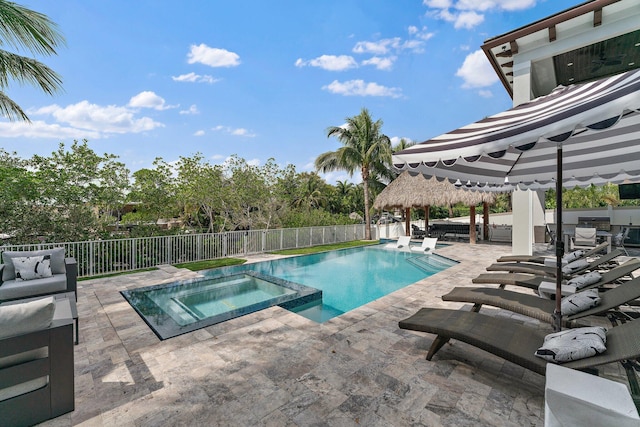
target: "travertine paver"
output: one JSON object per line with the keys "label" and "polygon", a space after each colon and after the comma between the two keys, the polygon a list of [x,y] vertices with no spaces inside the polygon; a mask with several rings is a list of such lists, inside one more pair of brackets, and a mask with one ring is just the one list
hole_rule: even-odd
{"label": "travertine paver", "polygon": [[[164,341],[158,339],[120,294],[122,290],[194,277],[196,273],[164,265],[157,271],[80,282],[78,300],[80,319],[80,345],[75,347],[76,411],[42,424],[48,426],[154,426],[161,425],[256,426],[542,426],[544,377],[463,343],[449,343],[429,362],[424,358],[434,336],[400,330],[396,324],[423,306],[462,308],[462,304],[444,303],[439,297],[454,286],[472,286],[471,280],[499,256],[510,253],[510,246],[500,245],[455,243],[437,252],[460,261],[458,265],[323,324],[318,324],[280,308],[275,307]],[[536,323],[524,317],[486,308],[482,311]],[[604,371],[609,377],[620,377],[620,368],[608,365]]]}

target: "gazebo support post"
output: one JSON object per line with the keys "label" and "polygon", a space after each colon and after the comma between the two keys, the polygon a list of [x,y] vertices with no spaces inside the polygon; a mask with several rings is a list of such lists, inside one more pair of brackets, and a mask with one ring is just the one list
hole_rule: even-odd
{"label": "gazebo support post", "polygon": [[411,236],[410,223],[410,213],[411,209],[409,208],[405,208],[405,236]]}
{"label": "gazebo support post", "polygon": [[476,213],[476,209],[475,205],[471,205],[470,208],[470,226],[469,232],[470,240],[470,244],[476,244]]}
{"label": "gazebo support post", "polygon": [[429,236],[428,235],[429,225],[429,220],[430,206],[428,205],[424,207],[425,213],[425,235]]}
{"label": "gazebo support post", "polygon": [[483,240],[489,240],[489,206],[488,202],[483,202]]}

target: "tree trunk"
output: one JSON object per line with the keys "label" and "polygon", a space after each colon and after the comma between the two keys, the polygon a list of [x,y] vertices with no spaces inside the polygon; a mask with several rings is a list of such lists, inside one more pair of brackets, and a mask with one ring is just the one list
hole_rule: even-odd
{"label": "tree trunk", "polygon": [[369,208],[370,204],[369,195],[368,176],[369,174],[367,168],[363,167],[362,170],[363,187],[364,195],[364,199],[365,209],[364,213],[365,223],[365,240],[371,240],[371,225]]}

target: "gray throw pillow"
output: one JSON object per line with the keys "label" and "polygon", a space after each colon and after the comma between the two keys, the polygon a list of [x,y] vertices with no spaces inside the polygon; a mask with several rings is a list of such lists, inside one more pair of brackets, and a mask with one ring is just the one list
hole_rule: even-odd
{"label": "gray throw pillow", "polygon": [[55,302],[53,297],[47,297],[28,302],[7,304],[0,306],[0,338],[18,335],[38,330],[45,329],[50,326],[52,321],[55,310]]}

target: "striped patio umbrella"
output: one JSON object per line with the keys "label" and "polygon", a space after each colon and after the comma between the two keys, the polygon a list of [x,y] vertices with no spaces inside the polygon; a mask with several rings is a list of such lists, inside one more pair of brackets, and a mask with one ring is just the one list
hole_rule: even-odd
{"label": "striped patio umbrella", "polygon": [[[430,176],[444,177],[457,184],[484,191],[503,190],[510,188],[539,189],[555,187],[557,196],[558,235],[562,235],[562,187],[584,186],[609,182],[620,183],[640,179],[640,70],[634,70],[597,81],[566,87],[559,87],[550,94],[413,146],[393,155],[393,165],[398,171],[411,170]],[[557,241],[558,264],[555,325],[559,329],[561,312],[560,307],[561,264],[562,244]]]}

